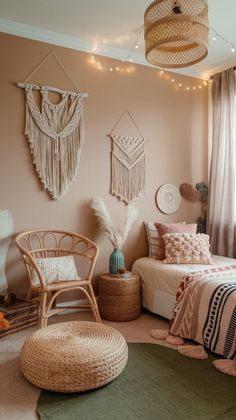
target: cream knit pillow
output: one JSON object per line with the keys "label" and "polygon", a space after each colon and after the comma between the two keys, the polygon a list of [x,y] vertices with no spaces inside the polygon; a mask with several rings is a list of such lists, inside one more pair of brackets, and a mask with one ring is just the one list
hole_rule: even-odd
{"label": "cream knit pillow", "polygon": [[165,246],[163,238],[163,235],[167,233],[171,234],[172,233],[189,233],[196,234],[197,226],[197,224],[193,224],[173,223],[155,223],[155,226],[159,235],[159,258],[157,259],[164,259],[165,257]]}
{"label": "cream knit pillow", "polygon": [[168,233],[163,235],[163,239],[165,246],[165,258],[163,262],[166,264],[212,264],[213,262],[209,249],[209,236],[205,234],[178,233],[168,234]]}

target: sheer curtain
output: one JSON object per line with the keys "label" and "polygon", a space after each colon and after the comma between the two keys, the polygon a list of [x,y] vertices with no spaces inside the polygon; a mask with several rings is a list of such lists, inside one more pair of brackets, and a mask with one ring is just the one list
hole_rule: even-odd
{"label": "sheer curtain", "polygon": [[210,236],[211,250],[213,254],[234,257],[236,256],[236,239],[235,235],[236,217],[236,182],[235,178],[236,174],[236,132],[235,127],[236,115],[236,88],[234,67],[217,74],[213,77],[212,90],[212,125],[212,151],[210,175],[209,190],[208,213],[207,230]]}

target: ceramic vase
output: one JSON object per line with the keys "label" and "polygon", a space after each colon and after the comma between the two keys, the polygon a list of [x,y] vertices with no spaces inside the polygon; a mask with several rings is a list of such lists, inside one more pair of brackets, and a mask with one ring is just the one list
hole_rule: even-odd
{"label": "ceramic vase", "polygon": [[124,256],[122,252],[119,248],[115,248],[110,256],[109,261],[109,273],[114,275],[117,274],[117,273],[119,269],[120,268],[124,266]]}

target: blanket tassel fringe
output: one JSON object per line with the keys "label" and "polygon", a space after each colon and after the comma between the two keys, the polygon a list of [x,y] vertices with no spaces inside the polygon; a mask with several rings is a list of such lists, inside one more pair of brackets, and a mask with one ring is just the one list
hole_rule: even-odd
{"label": "blanket tassel fringe", "polygon": [[[208,355],[202,345],[184,345],[184,340],[180,337],[174,336],[170,334],[168,330],[152,330],[150,334],[152,337],[158,340],[162,340],[166,341],[166,343],[170,344],[177,345],[177,349],[179,353],[187,357],[188,357],[200,360],[204,360],[208,358]],[[227,374],[231,376],[236,376],[236,360],[225,359],[213,360],[213,364],[216,369],[222,373]]]}

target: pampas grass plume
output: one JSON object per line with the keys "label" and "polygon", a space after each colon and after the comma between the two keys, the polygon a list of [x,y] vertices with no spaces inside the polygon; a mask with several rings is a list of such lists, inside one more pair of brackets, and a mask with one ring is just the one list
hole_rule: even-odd
{"label": "pampas grass plume", "polygon": [[92,200],[90,205],[99,221],[99,225],[100,229],[104,230],[107,237],[115,248],[121,248],[127,239],[130,229],[138,214],[138,210],[133,203],[129,204],[127,207],[127,213],[125,218],[121,226],[115,227],[110,216],[102,199],[102,198]]}

